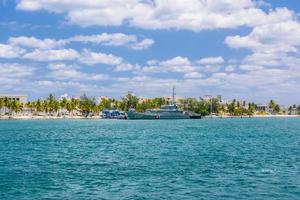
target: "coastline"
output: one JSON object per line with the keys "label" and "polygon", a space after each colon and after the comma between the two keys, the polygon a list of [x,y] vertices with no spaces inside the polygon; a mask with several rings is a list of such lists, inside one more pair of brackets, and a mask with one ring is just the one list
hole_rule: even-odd
{"label": "coastline", "polygon": [[87,117],[75,116],[70,117],[70,116],[65,117],[49,116],[2,116],[1,115],[0,120],[54,120],[71,119],[103,119],[99,116],[95,116],[86,118]]}
{"label": "coastline", "polygon": [[[52,116],[2,116],[1,115],[0,120],[59,120],[68,119],[72,120],[77,119],[104,119],[99,116],[88,117],[88,118],[80,116],[66,116],[62,117]],[[300,118],[300,115],[262,115],[244,116],[229,116],[226,115],[222,116],[204,116],[203,119],[220,119],[225,118],[223,119],[232,118]]]}

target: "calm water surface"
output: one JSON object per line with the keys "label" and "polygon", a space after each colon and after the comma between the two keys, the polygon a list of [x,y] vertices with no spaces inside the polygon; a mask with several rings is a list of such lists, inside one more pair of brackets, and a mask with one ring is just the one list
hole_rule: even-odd
{"label": "calm water surface", "polygon": [[74,120],[48,121],[0,121],[0,199],[181,199],[289,199],[300,199],[300,117],[291,119],[216,119],[194,120],[157,121]]}

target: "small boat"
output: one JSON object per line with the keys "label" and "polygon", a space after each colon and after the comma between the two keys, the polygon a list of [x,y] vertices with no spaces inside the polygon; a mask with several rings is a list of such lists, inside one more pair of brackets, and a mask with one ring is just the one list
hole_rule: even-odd
{"label": "small boat", "polygon": [[116,110],[118,109],[114,109],[112,110],[103,110],[101,116],[104,119],[126,119],[127,117],[126,118],[126,113],[122,111]]}

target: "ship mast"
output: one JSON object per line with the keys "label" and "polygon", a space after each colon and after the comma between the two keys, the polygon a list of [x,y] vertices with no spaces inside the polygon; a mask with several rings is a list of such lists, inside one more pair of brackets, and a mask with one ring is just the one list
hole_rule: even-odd
{"label": "ship mast", "polygon": [[173,86],[172,90],[173,88],[172,95],[172,101],[174,102],[171,102],[175,105],[176,104],[175,97],[175,86]]}

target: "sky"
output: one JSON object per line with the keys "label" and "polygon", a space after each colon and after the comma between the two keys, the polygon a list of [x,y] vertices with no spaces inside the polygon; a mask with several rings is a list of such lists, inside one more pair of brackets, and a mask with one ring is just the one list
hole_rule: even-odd
{"label": "sky", "polygon": [[30,0],[0,0],[0,93],[14,93],[28,94],[30,99],[43,98],[52,93],[59,96],[66,93],[72,96],[78,96],[85,93],[91,96],[106,96],[118,98],[130,91],[141,97],[171,96],[172,86],[176,86],[176,95],[182,97],[199,97],[205,95],[221,95],[225,99],[236,99],[267,103],[271,98],[283,104],[300,104],[300,3],[295,0],[173,0]]}

